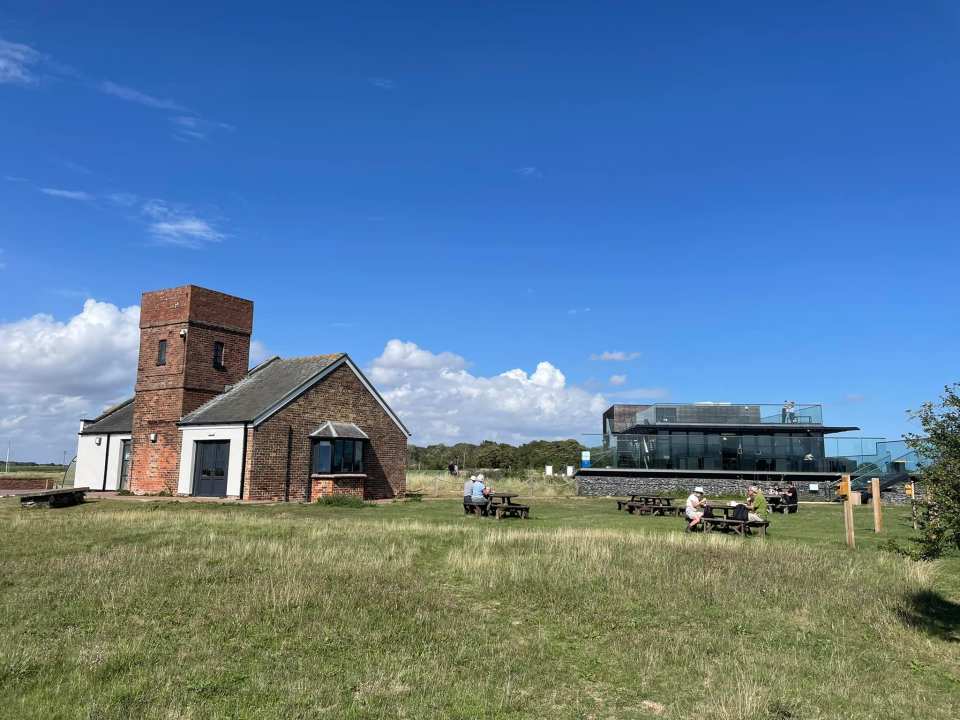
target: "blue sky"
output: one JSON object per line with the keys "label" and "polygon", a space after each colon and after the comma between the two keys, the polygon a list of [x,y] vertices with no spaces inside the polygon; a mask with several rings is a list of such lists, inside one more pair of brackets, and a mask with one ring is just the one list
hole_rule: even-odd
{"label": "blue sky", "polygon": [[[957,279],[960,12],[946,3],[602,3],[284,3],[44,4],[13,1],[0,10],[0,317],[8,336],[39,312],[63,325],[82,312],[85,298],[128,308],[145,290],[193,282],[256,300],[255,339],[281,356],[346,350],[367,368],[376,365],[390,339],[416,344],[436,370],[445,351],[460,357],[454,364],[481,381],[520,367],[532,376],[541,361],[562,372],[576,422],[547,421],[544,436],[596,430],[584,397],[755,402],[821,401],[829,420],[860,425],[868,435],[897,436],[908,428],[904,413],[960,378]],[[418,441],[487,435],[518,440],[538,432],[494,408],[478,425],[463,417],[456,432],[421,432]],[[29,439],[22,403],[6,410],[6,429],[35,455],[53,446]],[[80,380],[51,394],[107,402],[113,392],[85,393]],[[6,366],[8,386],[32,374],[25,362]],[[591,360],[605,351],[625,353],[626,361]]]}

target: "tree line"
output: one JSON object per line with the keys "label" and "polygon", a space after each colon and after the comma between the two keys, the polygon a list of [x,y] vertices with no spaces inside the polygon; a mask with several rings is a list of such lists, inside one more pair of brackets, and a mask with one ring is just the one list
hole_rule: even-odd
{"label": "tree line", "polygon": [[587,449],[574,439],[551,441],[535,441],[518,446],[490,441],[485,441],[479,444],[461,443],[450,446],[439,444],[424,447],[408,446],[408,467],[429,470],[446,470],[450,463],[455,463],[461,468],[475,468],[513,470],[542,469],[551,464],[559,474],[568,465],[579,467],[581,451]]}

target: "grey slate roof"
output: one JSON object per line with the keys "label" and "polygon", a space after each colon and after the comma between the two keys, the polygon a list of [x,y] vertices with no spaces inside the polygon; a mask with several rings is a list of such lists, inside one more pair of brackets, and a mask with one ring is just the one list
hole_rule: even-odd
{"label": "grey slate roof", "polygon": [[345,357],[345,353],[331,354],[285,359],[276,357],[255,368],[242,380],[226,392],[212,399],[196,410],[183,417],[180,425],[197,425],[251,422],[320,372]]}
{"label": "grey slate roof", "polygon": [[369,439],[368,435],[354,423],[331,421],[324,421],[309,437],[318,438],[334,438],[357,439]]}
{"label": "grey slate roof", "polygon": [[130,398],[110,408],[84,427],[80,434],[132,433],[134,398]]}

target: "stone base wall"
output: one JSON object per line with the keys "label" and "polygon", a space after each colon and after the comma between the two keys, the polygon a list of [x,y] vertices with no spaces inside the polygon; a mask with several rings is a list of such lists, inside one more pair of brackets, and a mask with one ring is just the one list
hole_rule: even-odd
{"label": "stone base wall", "polygon": [[[778,485],[782,487],[786,483],[767,481],[750,481],[733,478],[677,478],[601,475],[577,475],[576,480],[577,494],[581,496],[627,496],[632,494],[667,495],[684,498],[697,486],[703,486],[706,496],[745,496],[748,485],[755,484],[767,493]],[[834,497],[832,485],[822,482],[818,492],[809,492],[809,482],[797,482],[796,485],[799,501],[832,501]],[[885,491],[882,495],[883,502],[898,504],[910,502],[900,487],[895,490]],[[918,500],[921,495],[918,484]]]}
{"label": "stone base wall", "polygon": [[321,497],[326,497],[336,495],[348,495],[364,499],[365,476],[327,476],[315,474],[311,476],[311,498],[315,500]]}

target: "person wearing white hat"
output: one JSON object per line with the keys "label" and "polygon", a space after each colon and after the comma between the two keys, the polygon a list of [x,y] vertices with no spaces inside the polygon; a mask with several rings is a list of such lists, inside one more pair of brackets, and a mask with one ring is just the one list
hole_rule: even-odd
{"label": "person wearing white hat", "polygon": [[470,478],[464,482],[463,489],[464,500],[463,501],[465,505],[469,505],[471,501],[472,490],[473,484],[476,480],[476,476],[470,476]]}
{"label": "person wearing white hat", "polygon": [[697,525],[700,523],[703,516],[704,494],[704,488],[698,485],[688,497],[686,503],[685,514],[689,522],[685,532],[693,532]]}

